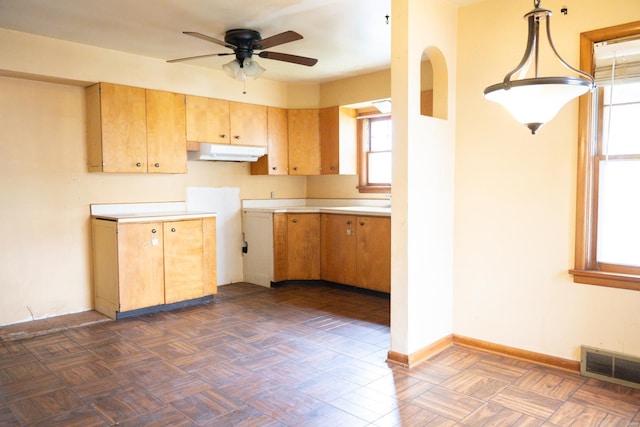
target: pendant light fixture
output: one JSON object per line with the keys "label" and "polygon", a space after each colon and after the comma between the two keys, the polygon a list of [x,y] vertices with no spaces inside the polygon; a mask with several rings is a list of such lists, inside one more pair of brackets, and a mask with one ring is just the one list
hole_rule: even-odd
{"label": "pendant light fixture", "polygon": [[[506,75],[503,82],[489,86],[484,91],[484,95],[487,99],[498,103],[505,107],[519,122],[527,126],[533,134],[545,123],[551,120],[567,102],[593,89],[594,85],[594,80],[592,76],[571,66],[561,58],[553,44],[550,29],[550,21],[551,11],[540,7],[540,0],[534,0],[534,9],[524,15],[528,22],[528,37],[526,49],[523,58],[516,68]],[[579,75],[578,77],[564,76],[557,76],[543,77],[539,76],[539,38],[540,22],[543,18],[546,23],[546,33],[549,45],[554,55],[565,67]],[[513,78],[518,72],[518,79]]]}

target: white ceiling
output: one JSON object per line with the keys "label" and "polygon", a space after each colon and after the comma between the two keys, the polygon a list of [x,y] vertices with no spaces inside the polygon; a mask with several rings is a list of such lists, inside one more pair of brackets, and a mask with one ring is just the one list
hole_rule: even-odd
{"label": "white ceiling", "polygon": [[[317,58],[319,63],[312,67],[259,58],[259,63],[267,70],[260,78],[294,82],[321,82],[388,68],[390,63],[390,24],[386,23],[385,15],[390,15],[390,0],[0,0],[0,27],[13,30],[165,60],[214,53],[230,52],[225,48],[209,42],[182,34],[183,31],[199,32],[223,41],[225,31],[236,28],[248,28],[258,30],[264,39],[289,29],[302,34],[304,39],[277,46],[267,50]],[[194,60],[184,63],[218,69],[233,57],[225,56]],[[478,0],[446,0],[456,5],[467,4]]]}
{"label": "white ceiling", "polygon": [[[230,52],[225,48],[206,41],[184,35],[182,31],[195,31],[223,40],[226,29],[251,28],[259,31],[263,38],[288,30],[293,30],[303,35],[304,39],[274,47],[267,50],[317,58],[318,62],[314,67],[310,67],[257,58],[259,63],[267,70],[261,78],[286,81],[321,81],[334,79],[340,76],[387,68],[390,60],[390,26],[385,23],[385,15],[390,14],[390,0],[0,0],[0,27],[90,45],[166,60],[212,53]],[[223,64],[230,61],[233,57],[215,57],[189,61],[189,64],[220,69]]]}

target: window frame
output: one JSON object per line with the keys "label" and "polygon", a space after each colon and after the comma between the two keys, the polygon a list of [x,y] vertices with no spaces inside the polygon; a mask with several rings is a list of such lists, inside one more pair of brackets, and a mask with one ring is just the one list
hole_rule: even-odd
{"label": "window frame", "polygon": [[[594,126],[598,127],[595,131],[600,133],[600,120],[596,123],[592,123],[592,94],[579,97],[577,190],[576,201],[576,218],[574,268],[568,272],[573,275],[573,282],[634,290],[640,290],[640,268],[596,263],[597,205],[598,196],[595,181],[597,177],[596,169],[598,157],[591,142],[591,136],[594,132]],[[640,35],[640,21],[636,21],[619,25],[581,33],[580,38],[580,69],[589,73],[593,74],[595,70],[595,64],[593,58],[594,44],[609,40]]]}
{"label": "window frame", "polygon": [[358,168],[359,184],[357,188],[360,193],[390,193],[392,185],[377,185],[369,184],[368,179],[368,151],[366,150],[365,135],[366,135],[365,128],[366,124],[371,119],[387,118],[391,121],[391,114],[384,114],[372,112],[366,112],[358,114],[357,138],[358,150]]}

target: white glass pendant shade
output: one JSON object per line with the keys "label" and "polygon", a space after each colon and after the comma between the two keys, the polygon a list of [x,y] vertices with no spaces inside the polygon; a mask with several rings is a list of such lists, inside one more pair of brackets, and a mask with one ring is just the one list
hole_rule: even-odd
{"label": "white glass pendant shade", "polygon": [[[593,89],[594,85],[594,80],[592,76],[571,66],[562,59],[554,47],[551,37],[549,23],[551,11],[540,8],[540,0],[534,0],[534,9],[524,16],[528,21],[528,40],[524,55],[519,65],[505,76],[503,82],[489,86],[484,91],[484,96],[489,100],[499,103],[505,108],[521,123],[526,125],[533,134],[545,123],[554,118],[560,109],[569,101]],[[539,32],[540,22],[543,18],[546,23],[546,34],[549,46],[558,61],[565,67],[579,75],[579,77],[539,77]],[[518,79],[511,79],[517,74],[526,75],[528,70],[533,70],[534,77]]]}
{"label": "white glass pendant shade", "polygon": [[223,65],[223,71],[231,78],[236,79],[237,75],[240,71],[240,64],[234,59],[228,63]]}
{"label": "white glass pendant shade", "polygon": [[487,99],[498,103],[508,110],[517,121],[525,125],[534,133],[545,123],[554,118],[562,107],[571,100],[585,93],[591,89],[592,83],[585,79],[574,77],[546,77],[548,78],[527,79],[511,81],[510,87],[503,83],[490,86],[485,89],[484,95]]}
{"label": "white glass pendant shade", "polygon": [[247,76],[256,78],[266,70],[262,67],[255,61],[250,58],[245,58],[243,61],[243,65],[242,69],[244,70],[244,74]]}

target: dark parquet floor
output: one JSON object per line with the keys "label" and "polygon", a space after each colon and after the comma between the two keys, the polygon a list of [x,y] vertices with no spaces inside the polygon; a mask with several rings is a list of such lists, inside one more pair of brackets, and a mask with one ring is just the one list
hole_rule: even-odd
{"label": "dark parquet floor", "polygon": [[221,286],[215,303],[116,321],[100,322],[73,328],[56,328],[49,333],[21,339],[0,340],[0,426],[201,426],[636,426],[640,426],[640,391],[584,378],[574,374],[464,348],[453,346],[415,368],[407,369],[385,363],[389,342],[389,298],[382,296],[320,284],[290,284],[272,289],[246,284]]}

